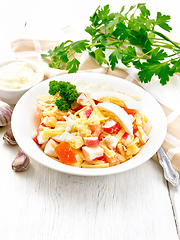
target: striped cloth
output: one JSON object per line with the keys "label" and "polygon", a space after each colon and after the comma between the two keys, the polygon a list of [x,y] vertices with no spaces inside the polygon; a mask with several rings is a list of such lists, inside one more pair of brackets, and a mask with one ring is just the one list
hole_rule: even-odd
{"label": "striped cloth", "polygon": [[[167,96],[168,91],[167,86],[159,90],[157,86],[149,88],[150,92],[147,87],[149,83],[145,85],[141,84],[133,72],[132,73],[122,68],[117,68],[113,70],[101,67],[90,57],[84,53],[77,55],[77,57],[81,64],[80,65],[79,71],[93,72],[98,73],[102,73],[111,75],[125,79],[135,84],[140,85],[146,89],[146,90],[151,93],[158,91],[162,94],[157,93],[155,96],[164,111],[167,118],[167,133],[163,145],[162,145],[165,150],[169,156],[172,162],[172,164],[175,170],[180,173],[180,107],[174,108],[174,103],[171,108],[169,105],[170,99],[164,98],[166,101],[161,99],[163,91]],[[52,49],[61,42],[55,41],[42,40],[28,39],[17,39],[11,43],[11,46],[16,58],[21,59],[27,59],[36,63],[40,65],[44,71],[44,79],[50,78],[67,73],[66,69],[61,69],[61,70],[49,68],[48,63],[45,63],[41,58],[41,53],[43,53],[50,49]],[[69,25],[61,30],[63,34],[67,35],[67,39],[73,39],[71,38],[76,32]],[[178,99],[175,99],[178,105],[180,103],[180,94],[176,93]],[[151,158],[158,162],[156,154]]]}

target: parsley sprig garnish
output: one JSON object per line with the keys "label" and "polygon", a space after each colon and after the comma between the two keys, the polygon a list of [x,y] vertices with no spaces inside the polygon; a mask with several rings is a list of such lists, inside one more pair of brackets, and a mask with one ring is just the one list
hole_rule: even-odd
{"label": "parsley sprig garnish", "polygon": [[49,94],[53,96],[54,96],[51,102],[54,102],[56,106],[57,106],[59,110],[67,112],[71,107],[71,103],[77,100],[79,94],[78,93],[76,89],[76,86],[72,84],[69,82],[59,81],[53,80],[49,82]]}
{"label": "parsley sprig garnish", "polygon": [[[42,54],[42,58],[50,57],[51,63],[48,65],[53,68],[60,68],[65,64],[69,73],[77,72],[79,68],[80,63],[76,56],[86,50],[100,65],[105,64],[113,70],[120,61],[127,67],[131,67],[133,65],[138,70],[138,74],[140,81],[146,83],[150,82],[154,75],[158,76],[161,84],[164,85],[169,81],[169,77],[180,71],[180,44],[171,40],[165,35],[154,28],[160,28],[164,31],[170,32],[173,29],[169,26],[170,16],[168,15],[162,15],[162,13],[158,12],[157,13],[156,19],[150,19],[150,12],[144,3],[139,3],[139,4],[131,6],[126,13],[124,5],[120,11],[121,12],[113,13],[110,12],[109,4],[102,8],[98,7],[90,19],[91,24],[84,29],[91,36],[91,40],[86,39],[73,42],[74,41],[69,40],[61,43],[60,46],[56,46],[53,50],[49,50],[47,54]],[[143,54],[137,54],[136,47],[140,48]]]}

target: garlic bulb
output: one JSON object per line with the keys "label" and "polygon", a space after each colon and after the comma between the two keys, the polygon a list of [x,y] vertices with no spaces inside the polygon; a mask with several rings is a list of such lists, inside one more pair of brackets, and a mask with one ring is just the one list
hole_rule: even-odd
{"label": "garlic bulb", "polygon": [[12,114],[12,110],[9,104],[6,103],[2,101],[0,101],[0,127],[2,126],[6,126],[9,122],[10,124]]}

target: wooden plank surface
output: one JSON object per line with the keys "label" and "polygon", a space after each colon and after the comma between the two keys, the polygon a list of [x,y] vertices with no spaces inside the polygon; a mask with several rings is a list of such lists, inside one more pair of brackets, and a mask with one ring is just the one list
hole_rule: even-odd
{"label": "wooden plank surface", "polygon": [[[5,240],[18,239],[76,239],[98,239],[101,237],[104,239],[119,239],[119,235],[124,239],[132,239],[136,236],[140,239],[171,239],[175,240],[178,239],[176,225],[175,221],[166,181],[164,180],[161,167],[155,162],[150,160],[139,167],[127,172],[111,176],[99,177],[83,177],[73,176],[57,172],[49,169],[32,160],[30,168],[26,172],[20,173],[13,172],[11,168],[11,163],[16,154],[17,147],[6,146],[1,140],[1,151],[3,151],[3,157],[0,162],[0,180],[1,184],[0,189],[1,193],[0,204],[0,237]],[[1,138],[4,131],[4,129],[1,129]]]}
{"label": "wooden plank surface", "polygon": [[[120,174],[110,176],[98,177],[81,177],[68,175],[51,170],[32,160],[30,168],[26,172],[20,173],[13,172],[11,168],[11,164],[17,152],[17,147],[11,147],[5,144],[2,139],[3,134],[10,126],[0,128],[0,195],[0,239],[7,240],[32,240],[61,239],[65,240],[84,239],[103,239],[112,240],[121,239],[174,240],[178,240],[180,235],[180,188],[175,189],[164,180],[162,168],[155,162],[151,160],[136,168]],[[107,1],[91,1],[91,4],[81,0],[73,1],[26,1],[18,0],[16,1],[8,0],[0,3],[0,25],[1,37],[0,42],[1,60],[8,58],[13,57],[10,47],[10,42],[18,38],[54,39],[58,41],[61,36],[59,32],[61,27],[70,24],[79,30],[86,25],[87,21],[86,17],[91,15],[99,4],[106,5]],[[175,30],[179,29],[175,21],[179,18],[179,13],[175,6],[177,1],[173,0],[170,4],[166,2],[162,5],[158,3],[154,5],[155,1],[145,1],[153,11],[161,11],[165,14],[171,14],[175,20],[172,21]],[[116,10],[117,1],[112,0],[110,5]],[[172,35],[176,38],[177,34],[173,31]],[[119,7],[127,2],[118,3]],[[128,4],[134,3],[134,1],[129,1]]]}

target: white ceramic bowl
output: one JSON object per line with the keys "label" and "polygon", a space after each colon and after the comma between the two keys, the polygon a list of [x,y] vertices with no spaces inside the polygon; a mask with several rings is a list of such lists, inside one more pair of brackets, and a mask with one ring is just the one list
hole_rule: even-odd
{"label": "white ceramic bowl", "polygon": [[32,85],[31,86],[19,89],[13,89],[1,88],[0,86],[0,99],[9,104],[15,105],[14,104],[18,103],[17,102],[24,93],[32,87],[39,83],[44,79],[44,75],[43,71],[40,66],[30,61],[26,60],[19,59],[15,59],[13,60],[8,60],[0,63],[0,67],[1,67],[8,64],[12,62],[27,62],[32,69],[39,75],[37,82]]}
{"label": "white ceramic bowl", "polygon": [[[69,74],[60,76],[44,81],[32,88],[23,95],[16,105],[13,112],[11,124],[13,133],[18,144],[29,157],[50,168],[65,173],[84,176],[100,176],[118,173],[129,170],[140,165],[148,160],[153,156],[163,143],[166,133],[167,127],[165,114],[157,101],[148,93],[142,88],[123,79],[103,74],[87,73],[76,73],[74,74]],[[38,128],[39,121],[36,114],[36,101],[38,96],[48,94],[49,84],[50,80],[70,81],[75,79],[78,78],[90,83],[98,83],[101,85],[105,82],[113,88],[114,90],[123,92],[135,96],[141,97],[140,104],[142,107],[143,111],[148,117],[153,126],[149,136],[149,141],[143,146],[138,154],[130,160],[119,165],[107,168],[97,169],[89,169],[73,167],[60,163],[45,155],[31,138],[32,132]]]}

